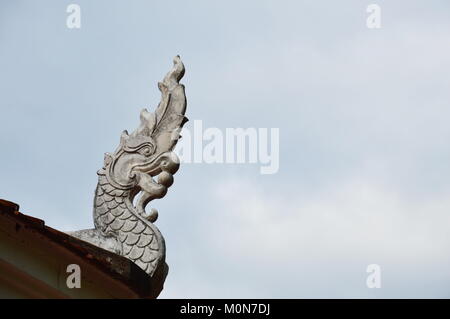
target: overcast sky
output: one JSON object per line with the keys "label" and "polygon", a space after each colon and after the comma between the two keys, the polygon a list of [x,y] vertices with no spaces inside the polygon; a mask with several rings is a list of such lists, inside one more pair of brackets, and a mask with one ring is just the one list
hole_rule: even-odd
{"label": "overcast sky", "polygon": [[[18,203],[22,212],[45,220],[46,224],[62,231],[92,228],[92,199],[97,180],[96,172],[103,164],[103,153],[115,151],[122,129],[134,130],[139,123],[139,111],[144,107],[154,110],[161,97],[156,85],[170,68],[173,56],[179,53],[186,67],[185,83],[188,102],[189,129],[195,120],[202,120],[204,128],[280,128],[280,169],[276,175],[260,175],[259,164],[184,164],[175,177],[175,183],[165,198],[150,204],[161,212],[156,224],[165,237],[170,271],[161,297],[328,298],[450,297],[450,3],[446,1],[380,1],[382,29],[368,29],[366,25],[368,1],[100,1],[1,1],[0,6],[0,197]],[[382,288],[370,290],[366,285],[366,266],[377,263],[381,268]],[[81,29],[66,28],[66,8],[71,2],[81,5]]]}

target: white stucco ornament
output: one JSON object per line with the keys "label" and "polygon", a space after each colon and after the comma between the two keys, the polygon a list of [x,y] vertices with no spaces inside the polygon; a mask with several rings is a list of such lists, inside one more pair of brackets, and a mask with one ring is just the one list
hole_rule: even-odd
{"label": "white stucco ornament", "polygon": [[77,231],[70,234],[95,245],[123,256],[131,260],[151,276],[157,271],[159,276],[165,276],[167,269],[165,262],[165,244],[162,235],[154,224],[158,216],[157,210],[152,208],[147,212],[146,207],[151,200],[163,197],[173,182],[173,176],[179,168],[179,160],[173,150],[180,136],[179,132],[188,119],[184,116],[186,109],[186,100],[184,86],[179,83],[185,72],[184,66],[179,56],[174,58],[174,65],[172,69],[158,85],[162,95],[160,102],[154,113],[149,112],[145,109],[140,112],[140,126],[130,134],[126,131],[121,134],[119,146],[113,154],[106,153],[103,166],[98,172],[98,183],[95,193],[93,214],[95,228]]}

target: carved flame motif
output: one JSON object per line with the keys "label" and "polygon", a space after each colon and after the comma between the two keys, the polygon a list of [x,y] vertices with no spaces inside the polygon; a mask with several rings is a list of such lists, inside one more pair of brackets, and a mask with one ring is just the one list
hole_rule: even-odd
{"label": "carved flame motif", "polygon": [[119,146],[113,154],[106,153],[103,166],[98,172],[98,183],[95,193],[93,217],[95,229],[74,232],[73,235],[103,248],[122,255],[130,259],[152,276],[157,270],[164,268],[163,272],[167,271],[165,263],[165,248],[164,239],[154,224],[158,216],[157,210],[152,209],[147,213],[145,208],[151,200],[163,197],[173,182],[173,176],[179,168],[179,159],[173,151],[179,137],[179,132],[187,120],[185,116],[186,104],[186,99],[183,85],[179,83],[184,74],[184,66],[178,55],[174,60],[174,65],[172,69],[158,85],[162,95],[161,101],[153,114],[145,109],[140,112],[140,126],[130,134],[126,131],[122,133]]}

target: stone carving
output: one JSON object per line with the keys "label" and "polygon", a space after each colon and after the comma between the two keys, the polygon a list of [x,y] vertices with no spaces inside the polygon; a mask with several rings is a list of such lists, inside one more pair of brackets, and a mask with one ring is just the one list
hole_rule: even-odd
{"label": "stone carving", "polygon": [[131,260],[150,275],[154,275],[157,269],[162,269],[164,278],[168,268],[165,262],[165,244],[162,235],[154,224],[158,216],[157,209],[151,209],[148,213],[145,208],[150,201],[165,196],[167,189],[173,184],[173,176],[179,168],[179,160],[173,150],[180,136],[179,132],[187,120],[185,116],[186,104],[186,99],[183,85],[179,83],[185,72],[184,66],[178,55],[174,60],[174,65],[172,69],[158,85],[162,95],[161,101],[153,114],[145,109],[140,112],[140,126],[130,134],[126,131],[122,133],[119,146],[113,154],[106,153],[103,166],[98,172],[98,183],[95,192],[93,216],[95,228],[70,233],[71,235],[123,256]]}

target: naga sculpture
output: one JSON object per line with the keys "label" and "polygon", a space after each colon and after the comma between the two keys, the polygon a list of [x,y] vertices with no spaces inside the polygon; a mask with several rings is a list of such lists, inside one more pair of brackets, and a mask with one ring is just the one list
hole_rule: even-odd
{"label": "naga sculpture", "polygon": [[123,256],[131,260],[152,277],[158,269],[159,276],[165,277],[168,268],[165,262],[165,244],[162,235],[154,224],[158,216],[157,210],[153,209],[146,213],[146,205],[154,199],[163,197],[173,182],[173,176],[179,168],[179,160],[173,150],[180,136],[179,132],[188,119],[184,116],[187,104],[183,85],[179,83],[185,72],[184,66],[178,55],[174,60],[174,65],[172,69],[158,85],[162,95],[161,101],[153,114],[145,109],[140,112],[140,126],[130,134],[126,131],[122,133],[119,146],[113,154],[106,153],[103,166],[98,172],[98,182],[95,192],[93,215],[95,228],[77,231],[70,234],[95,245]]}

